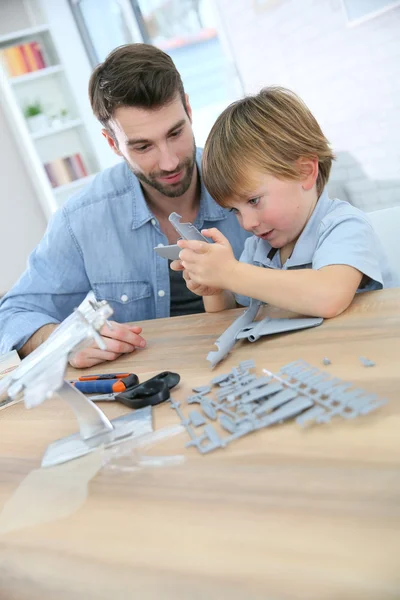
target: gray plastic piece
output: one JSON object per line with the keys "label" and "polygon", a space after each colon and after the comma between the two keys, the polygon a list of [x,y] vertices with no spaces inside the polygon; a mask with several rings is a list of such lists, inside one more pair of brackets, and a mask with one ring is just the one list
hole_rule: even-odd
{"label": "gray plastic piece", "polygon": [[371,367],[375,366],[375,362],[374,362],[367,358],[360,356],[359,359],[362,364],[366,367]]}
{"label": "gray plastic piece", "polygon": [[245,403],[253,402],[257,401],[272,395],[282,390],[283,390],[283,385],[279,382],[274,382],[259,388],[253,390],[241,398],[241,402],[247,404]]}
{"label": "gray plastic piece", "polygon": [[193,391],[198,394],[206,394],[210,393],[212,388],[211,387],[210,385],[202,385],[204,386],[199,386],[195,388],[192,388],[192,392]]}
{"label": "gray plastic piece", "polygon": [[221,426],[222,427],[227,431],[232,434],[235,433],[236,429],[236,425],[235,423],[231,418],[226,415],[223,415],[219,417],[219,422]]}
{"label": "gray plastic piece", "polygon": [[306,409],[312,407],[313,403],[311,399],[306,397],[298,397],[274,411],[263,420],[263,426],[266,427],[274,424],[279,423],[294,417]]}
{"label": "gray plastic piece", "polygon": [[266,318],[262,320],[243,327],[236,336],[236,339],[242,339],[246,338],[251,342],[255,342],[262,336],[304,329],[318,326],[322,324],[323,320],[322,318],[308,318],[286,319],[276,319]]}
{"label": "gray plastic piece", "polygon": [[276,394],[271,398],[262,403],[259,407],[255,409],[254,414],[261,415],[271,411],[272,410],[297,397],[298,393],[294,390],[287,388]]}
{"label": "gray plastic piece", "polygon": [[[169,215],[169,220],[177,231],[181,236],[181,238],[188,240],[200,240],[209,243],[209,242],[197,229],[192,223],[181,223],[179,219],[183,218],[177,213],[174,212]],[[171,260],[178,260],[181,249],[177,244],[157,247],[153,249],[162,257]]]}
{"label": "gray plastic piece", "polygon": [[304,427],[307,423],[311,423],[315,421],[320,415],[324,414],[325,410],[322,406],[315,405],[295,419],[300,426]]}
{"label": "gray plastic piece", "polygon": [[211,402],[203,399],[200,404],[202,409],[204,413],[208,418],[212,420],[216,420],[217,416],[216,411]]}
{"label": "gray plastic piece", "polygon": [[257,378],[253,375],[250,382],[243,385],[239,384],[234,386],[227,396],[228,401],[232,401],[236,398],[244,395],[248,393],[257,388],[262,387],[271,382],[272,377],[261,377]]}
{"label": "gray plastic piece", "polygon": [[192,223],[181,223],[180,219],[183,218],[177,212],[173,212],[168,216],[169,220],[174,227],[176,231],[180,234],[183,239],[190,240],[196,240],[203,241],[209,243],[208,239],[204,237]]}
{"label": "gray plastic piece", "polygon": [[203,425],[206,424],[206,420],[203,415],[199,412],[195,410],[194,410],[189,413],[189,418],[193,426],[198,427]]}
{"label": "gray plastic piece", "polygon": [[230,351],[235,346],[237,334],[247,325],[253,321],[262,303],[259,301],[251,299],[250,305],[220,336],[215,343],[218,349],[217,351],[208,352],[207,359],[211,364],[212,368],[221,361]]}
{"label": "gray plastic piece", "polygon": [[179,260],[179,254],[182,249],[178,245],[174,245],[158,246],[153,249],[161,256],[161,257],[172,261],[173,260]]}
{"label": "gray plastic piece", "polygon": [[[296,361],[283,367],[277,375],[263,368],[266,376],[258,378],[248,371],[254,367],[254,362],[241,363],[238,368],[233,368],[230,373],[214,378],[213,384],[218,390],[213,390],[208,386],[202,386],[194,389],[201,392],[189,397],[188,403],[197,402],[203,408],[204,416],[197,411],[192,411],[188,420],[179,408],[180,404],[171,400],[171,405],[177,412],[190,437],[187,447],[195,446],[203,454],[222,447],[254,431],[295,418],[297,423],[302,427],[312,423],[327,423],[337,415],[351,420],[360,414],[366,414],[377,408],[387,401],[377,396],[353,387],[351,383],[332,377],[303,361]],[[223,434],[218,434],[214,427],[205,419],[204,415],[213,420],[217,418]],[[197,436],[191,425],[205,424],[200,436]]]}
{"label": "gray plastic piece", "polygon": [[219,375],[212,379],[210,383],[212,384],[210,385],[221,385],[225,382],[227,382],[230,378],[230,373],[226,374]]}
{"label": "gray plastic piece", "polygon": [[[192,440],[186,444],[186,448],[187,447],[195,446],[201,454],[205,454],[214,450],[221,447],[224,447],[226,444],[218,434],[212,425],[205,425],[202,436],[192,436]],[[203,443],[208,440],[209,441],[208,445]]]}

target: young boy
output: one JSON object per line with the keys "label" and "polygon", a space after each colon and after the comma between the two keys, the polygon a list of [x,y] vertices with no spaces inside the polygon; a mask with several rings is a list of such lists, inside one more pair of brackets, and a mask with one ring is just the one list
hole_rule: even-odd
{"label": "young boy", "polygon": [[282,88],[271,87],[232,104],[219,116],[208,137],[203,156],[203,179],[210,194],[218,203],[235,213],[242,227],[255,235],[247,239],[240,261],[236,261],[227,238],[216,228],[201,231],[215,243],[182,240],[178,242],[181,249],[180,260],[172,263],[173,270],[183,270],[188,289],[204,297],[205,310],[211,312],[248,304],[250,297],[300,314],[330,318],[340,314],[350,305],[357,291],[373,290],[394,285],[383,250],[365,214],[346,202],[329,198],[326,186],[334,156],[317,122],[307,107],[294,93]]}

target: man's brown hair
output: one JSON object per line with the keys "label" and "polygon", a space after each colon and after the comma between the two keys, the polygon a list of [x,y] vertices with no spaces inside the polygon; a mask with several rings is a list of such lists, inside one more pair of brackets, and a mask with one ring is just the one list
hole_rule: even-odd
{"label": "man's brown hair", "polygon": [[110,129],[109,122],[117,108],[123,106],[151,109],[156,109],[169,103],[179,94],[186,110],[185,93],[180,75],[169,55],[151,45],[138,43],[123,45],[113,50],[107,57],[104,62],[98,65],[92,73],[89,83],[89,97],[93,113],[106,129]]}
{"label": "man's brown hair", "polygon": [[280,179],[297,180],[300,176],[297,160],[301,158],[318,159],[317,191],[319,196],[328,180],[332,162],[334,157],[328,142],[315,118],[301,99],[294,93],[287,89],[279,87],[268,87],[263,89],[256,95],[246,97],[233,103],[224,110],[215,123],[207,139],[202,159],[202,172],[204,183],[212,197],[223,206],[230,197],[247,195],[253,183],[249,178],[255,171],[267,173]]}

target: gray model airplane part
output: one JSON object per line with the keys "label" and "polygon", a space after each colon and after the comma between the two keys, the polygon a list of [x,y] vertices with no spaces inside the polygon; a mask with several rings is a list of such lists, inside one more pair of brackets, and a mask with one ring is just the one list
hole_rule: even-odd
{"label": "gray model airplane part", "polygon": [[209,242],[191,222],[183,223],[179,220],[183,217],[176,212],[172,212],[168,218],[171,223],[177,232],[180,234],[183,239],[190,240],[196,240],[203,241],[209,244]]}
{"label": "gray model airplane part", "polygon": [[304,329],[318,326],[322,324],[323,320],[322,318],[307,318],[285,319],[276,319],[266,318],[262,320],[243,327],[242,330],[238,332],[236,339],[243,339],[247,338],[250,342],[255,342],[262,336]]}
{"label": "gray model airplane part", "polygon": [[253,321],[262,303],[259,301],[251,299],[249,307],[222,333],[215,343],[219,350],[209,352],[206,359],[210,362],[212,367],[219,363],[230,351],[236,343],[236,336],[244,327]]}
{"label": "gray model airplane part", "polygon": [[271,411],[289,401],[292,400],[298,396],[297,391],[289,389],[285,389],[277,393],[267,400],[265,402],[261,403],[259,407],[255,409],[254,414],[258,415],[262,415]]}
{"label": "gray model airplane part", "polygon": [[189,414],[189,418],[191,422],[191,423],[194,427],[198,427],[203,425],[206,424],[206,420],[203,415],[199,412],[195,410],[192,410]]}
{"label": "gray model airplane part", "polygon": [[313,406],[312,400],[306,397],[298,397],[279,408],[268,415],[263,421],[263,426],[266,427],[275,424],[280,423],[296,416],[305,410]]}
{"label": "gray model airplane part", "polygon": [[[180,234],[181,238],[188,240],[197,240],[209,243],[209,241],[198,230],[192,223],[181,223],[180,220],[182,216],[174,212],[169,215],[169,220],[174,227],[176,231]],[[157,246],[153,249],[162,257],[171,260],[178,260],[181,249],[178,245]]]}
{"label": "gray model airplane part", "polygon": [[172,261],[175,260],[179,260],[179,254],[182,249],[177,245],[175,243],[174,245],[158,246],[154,248],[154,249],[161,257]]}
{"label": "gray model airplane part", "polygon": [[231,391],[227,397],[228,401],[232,401],[236,398],[245,395],[256,388],[262,387],[271,382],[272,378],[263,376],[258,378],[255,377],[248,383],[244,385],[239,385],[241,386],[236,385],[232,391]]}
{"label": "gray model airplane part", "polygon": [[245,404],[257,401],[279,392],[284,389],[282,384],[279,382],[273,382],[260,388],[256,388],[241,398],[241,403]]}

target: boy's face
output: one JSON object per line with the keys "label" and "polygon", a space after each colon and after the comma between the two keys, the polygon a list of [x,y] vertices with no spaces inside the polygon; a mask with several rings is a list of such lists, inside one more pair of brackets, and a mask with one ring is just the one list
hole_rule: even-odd
{"label": "boy's face", "polygon": [[191,123],[191,109],[187,99],[187,112],[179,95],[172,102],[158,109],[145,109],[123,106],[117,109],[110,124],[114,133],[114,137],[105,129],[103,133],[112,149],[125,160],[129,167],[142,183],[169,197],[179,197],[187,191],[191,183],[195,166],[195,145]]}
{"label": "boy's face", "polygon": [[250,179],[254,182],[245,197],[237,197],[230,199],[227,205],[237,216],[240,224],[246,230],[263,239],[268,241],[271,246],[277,248],[282,248],[297,240],[310,217],[317,201],[317,194],[314,183],[315,179],[311,182],[309,177],[299,181],[281,180],[271,175],[261,174],[256,174]]}

